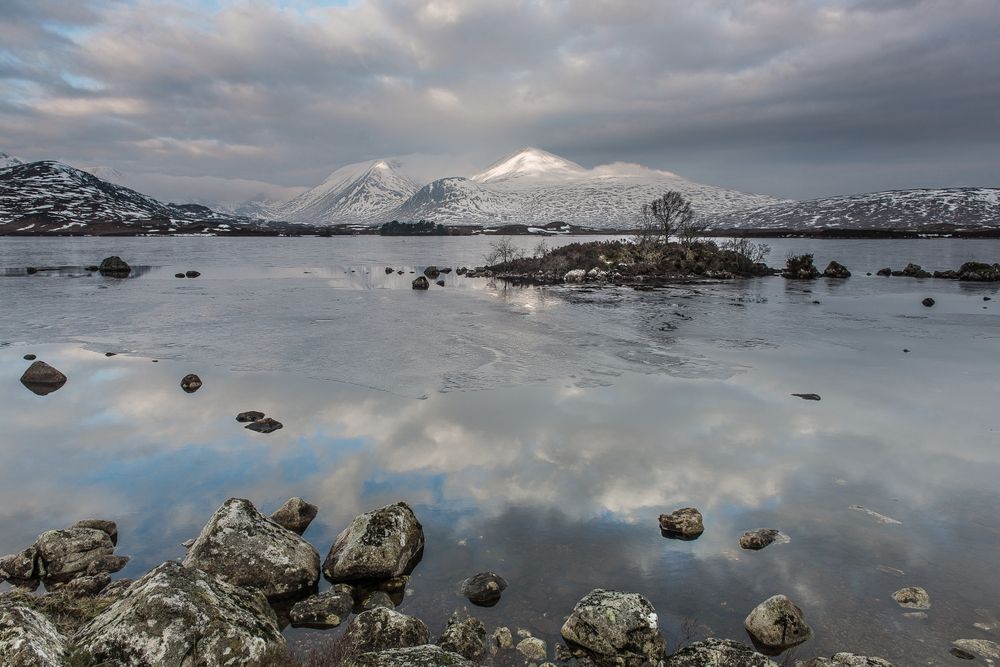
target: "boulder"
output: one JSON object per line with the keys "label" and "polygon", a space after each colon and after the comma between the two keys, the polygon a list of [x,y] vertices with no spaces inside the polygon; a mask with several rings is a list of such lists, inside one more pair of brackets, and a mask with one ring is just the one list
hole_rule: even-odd
{"label": "boulder", "polygon": [[80,664],[125,664],[142,667],[169,665],[197,665],[201,667],[221,667],[225,665],[265,665],[268,651],[285,647],[276,616],[260,592],[231,585],[205,572],[168,561],[149,572],[125,591],[119,600],[80,629],[73,639],[80,654]]}
{"label": "boulder", "polygon": [[461,588],[461,594],[474,604],[481,606],[493,606],[500,600],[502,592],[507,588],[507,582],[500,576],[492,572],[482,572],[463,581]]}
{"label": "boulder", "polygon": [[30,354],[24,354],[23,359],[26,360],[33,361],[37,358],[35,354],[28,353]]}
{"label": "boulder", "polygon": [[34,361],[20,378],[21,383],[35,394],[44,396],[61,388],[68,379],[65,375],[53,367],[42,361]]}
{"label": "boulder", "polygon": [[385,267],[384,271],[386,275],[388,275],[394,273],[394,269],[391,267]]}
{"label": "boulder", "polygon": [[447,626],[438,639],[437,644],[446,651],[458,654],[470,660],[478,662],[485,655],[486,639],[486,629],[483,623],[478,619],[470,617],[460,621],[455,615],[448,620]]}
{"label": "boulder", "polygon": [[185,272],[185,276],[188,278],[196,278],[200,277],[201,273],[195,270],[189,270]]}
{"label": "boulder", "polygon": [[374,590],[367,594],[363,599],[361,603],[361,609],[365,611],[377,608],[395,609],[396,605],[388,593],[382,590]]}
{"label": "boulder", "polygon": [[892,594],[892,598],[902,607],[912,609],[925,610],[930,608],[931,604],[929,595],[925,589],[918,587],[907,587],[896,591]]}
{"label": "boulder", "polygon": [[892,270],[888,266],[877,271],[876,275],[883,277],[888,277],[892,275]]}
{"label": "boulder", "polygon": [[344,667],[475,667],[476,663],[470,661],[458,654],[447,651],[438,646],[430,645],[421,645],[416,647],[393,649],[366,653],[356,657],[348,659],[343,663]]}
{"label": "boulder", "polygon": [[688,507],[677,510],[669,514],[660,514],[659,523],[662,534],[666,537],[689,540],[696,539],[704,532],[703,517],[697,509]]}
{"label": "boulder", "polygon": [[757,606],[745,619],[744,626],[758,650],[770,655],[775,655],[780,652],[803,643],[813,636],[813,630],[805,623],[801,609],[794,604],[785,596],[780,594],[771,597]]}
{"label": "boulder", "polygon": [[739,543],[741,548],[749,550],[759,550],[764,548],[775,542],[781,535],[780,530],[765,528],[761,528],[745,532],[740,538]]}
{"label": "boulder", "polygon": [[440,273],[437,267],[432,265],[425,268],[422,274],[431,280],[436,279]]}
{"label": "boulder", "polygon": [[246,425],[245,428],[260,433],[268,434],[280,429],[283,428],[283,424],[275,419],[268,417],[257,420]]}
{"label": "boulder", "polygon": [[34,545],[37,573],[48,590],[54,590],[74,579],[100,571],[95,564],[103,561],[104,557],[112,556],[115,547],[109,535],[103,529],[81,528],[47,531],[40,535]]}
{"label": "boulder", "polygon": [[68,595],[80,597],[95,597],[111,584],[111,575],[108,573],[97,573],[76,578],[59,587],[60,591]]}
{"label": "boulder", "polygon": [[579,601],[561,629],[561,634],[577,658],[589,658],[596,666],[657,664],[662,660],[665,649],[665,641],[658,628],[658,617],[651,603],[640,594],[595,589]]}
{"label": "boulder", "polygon": [[241,423],[246,423],[258,421],[264,418],[265,416],[264,412],[254,411],[240,412],[236,417],[236,420]]}
{"label": "boulder", "polygon": [[912,263],[908,263],[900,273],[904,276],[908,277],[925,278],[932,277],[932,274],[926,271],[919,265]]}
{"label": "boulder", "polygon": [[989,282],[1000,281],[1000,264],[994,264],[992,265],[980,262],[966,262],[958,269],[958,279],[964,281]]}
{"label": "boulder", "polygon": [[117,277],[125,277],[129,275],[132,269],[129,264],[117,256],[111,256],[103,259],[97,270],[103,275]]}
{"label": "boulder", "polygon": [[412,289],[417,290],[425,290],[429,289],[429,282],[427,278],[423,276],[419,276],[413,280],[411,284]]}
{"label": "boulder", "polygon": [[581,283],[585,281],[586,275],[586,271],[583,269],[573,269],[564,274],[563,278],[563,282],[570,283]]}
{"label": "boulder", "polygon": [[781,274],[785,279],[815,279],[821,274],[814,264],[814,258],[812,254],[804,254],[796,256],[789,256],[786,261],[786,265]]}
{"label": "boulder", "polygon": [[953,645],[961,650],[975,654],[989,660],[1000,660],[1000,644],[990,640],[978,639],[958,639],[953,642]]}
{"label": "boulder", "polygon": [[376,608],[362,613],[355,617],[348,626],[341,641],[341,647],[345,656],[359,656],[366,653],[398,648],[413,647],[428,643],[430,638],[428,627],[421,620],[384,608]]}
{"label": "boulder", "polygon": [[850,653],[842,652],[836,654],[829,658],[821,657],[806,661],[799,661],[795,663],[795,667],[894,667],[892,663],[882,658],[861,656]]}
{"label": "boulder", "polygon": [[40,584],[40,576],[37,569],[36,554],[36,549],[32,546],[21,552],[0,558],[0,583],[6,580],[14,586],[31,590],[36,590]]}
{"label": "boulder", "polygon": [[709,666],[728,667],[778,667],[775,662],[744,644],[731,640],[710,638],[690,645],[668,657],[665,662],[665,667],[705,667]]}
{"label": "boulder", "polygon": [[303,595],[316,587],[319,579],[319,555],[313,547],[299,536],[262,515],[248,499],[230,498],[212,516],[186,554],[183,563],[186,567],[195,568],[216,576],[233,585],[256,589],[269,599],[279,599]]}
{"label": "boulder", "polygon": [[929,297],[922,299],[921,303],[924,307],[928,307],[929,308],[934,306],[936,302],[933,298]]}
{"label": "boulder", "polygon": [[422,556],[424,537],[422,527],[409,506],[402,501],[358,516],[336,538],[323,565],[323,573],[330,582],[345,582],[370,579],[387,579],[409,573]]}
{"label": "boulder", "polygon": [[298,497],[292,497],[270,516],[270,519],[282,527],[299,535],[303,534],[318,513],[318,507],[309,503]]}
{"label": "boulder", "polygon": [[110,537],[112,544],[117,546],[118,538],[118,530],[117,525],[114,521],[99,519],[85,519],[77,522],[71,527],[76,528],[90,528],[100,530],[104,532]]}
{"label": "boulder", "polygon": [[350,617],[353,606],[353,599],[350,594],[341,591],[331,590],[308,598],[295,604],[290,611],[290,622],[293,627],[304,627],[320,629],[327,629],[337,627],[345,620]]}
{"label": "boulder", "polygon": [[193,393],[202,387],[202,382],[199,376],[195,374],[188,374],[181,379],[181,388],[187,393]]}
{"label": "boulder", "polygon": [[823,276],[829,278],[845,279],[851,277],[851,272],[843,265],[835,261],[831,261],[823,272]]}
{"label": "boulder", "polygon": [[0,663],[6,667],[57,667],[65,664],[69,646],[67,640],[45,616],[25,606],[20,606],[14,601],[0,598]]}
{"label": "boulder", "polygon": [[538,662],[545,661],[547,657],[547,647],[544,641],[538,638],[530,637],[523,638],[514,648],[530,662]]}
{"label": "boulder", "polygon": [[513,635],[511,631],[508,627],[500,627],[495,630],[490,639],[490,647],[491,653],[495,653],[499,650],[508,649],[513,649]]}

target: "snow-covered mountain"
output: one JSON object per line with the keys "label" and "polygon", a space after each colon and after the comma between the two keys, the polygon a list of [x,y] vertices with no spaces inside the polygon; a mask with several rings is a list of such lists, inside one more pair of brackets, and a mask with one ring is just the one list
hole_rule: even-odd
{"label": "snow-covered mountain", "polygon": [[171,231],[194,224],[207,224],[217,231],[230,231],[233,226],[250,222],[225,216],[203,206],[165,204],[131,189],[105,181],[84,171],[53,160],[14,165],[0,171],[0,233],[108,233],[153,228]]}
{"label": "snow-covered mountain", "polygon": [[0,170],[19,165],[24,164],[24,160],[4,152],[0,152]]}
{"label": "snow-covered mountain", "polygon": [[893,229],[932,230],[936,228],[975,229],[1000,227],[1000,188],[948,188],[944,189],[914,189],[842,196],[798,202],[789,202],[710,217],[710,225],[720,228],[818,230],[825,229],[845,229],[884,230]]}
{"label": "snow-covered mountain", "polygon": [[317,224],[332,224],[346,222],[382,222],[385,213],[394,209],[418,192],[419,186],[398,171],[399,163],[387,160],[375,161],[348,165],[335,171],[322,183],[288,202],[270,211],[270,218]]}
{"label": "snow-covered mountain", "polygon": [[461,177],[450,177],[437,180],[423,187],[397,208],[383,215],[386,218],[405,221],[428,220],[451,223],[465,221],[471,218],[493,221],[507,221],[517,217],[519,211],[512,209],[511,202],[507,196],[482,187],[473,180]]}

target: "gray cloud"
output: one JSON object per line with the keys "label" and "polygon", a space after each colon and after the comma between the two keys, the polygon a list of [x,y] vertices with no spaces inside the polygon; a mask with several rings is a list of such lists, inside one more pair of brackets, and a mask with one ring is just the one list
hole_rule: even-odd
{"label": "gray cloud", "polygon": [[287,186],[313,185],[337,165],[389,155],[409,155],[414,169],[429,174],[455,155],[456,169],[472,169],[522,145],[538,145],[587,165],[624,159],[674,171],[696,180],[785,196],[804,197],[901,187],[1000,184],[1000,18],[994,0],[829,0],[711,0],[707,2],[499,2],[367,0],[349,6],[280,10],[263,3],[224,2],[211,13],[195,2],[68,3],[4,0],[0,41],[0,147],[28,158],[63,157],[83,164],[108,164],[124,172],[142,174],[152,194],[178,199],[185,178],[212,177],[203,185],[225,197],[247,191],[247,181]]}

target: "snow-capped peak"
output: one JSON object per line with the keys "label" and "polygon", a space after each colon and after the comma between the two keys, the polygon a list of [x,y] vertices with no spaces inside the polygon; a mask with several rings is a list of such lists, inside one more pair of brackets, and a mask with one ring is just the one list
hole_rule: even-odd
{"label": "snow-capped peak", "polygon": [[0,152],[0,169],[4,169],[18,165],[25,164],[25,161],[17,157],[4,152]]}
{"label": "snow-capped peak", "polygon": [[126,180],[124,174],[112,167],[101,165],[79,165],[77,168],[101,179],[109,182],[121,185],[126,185]]}
{"label": "snow-capped peak", "polygon": [[540,149],[527,147],[505,157],[482,172],[471,177],[472,181],[482,184],[529,178],[547,180],[556,180],[579,177],[585,174],[586,170],[581,165]]}

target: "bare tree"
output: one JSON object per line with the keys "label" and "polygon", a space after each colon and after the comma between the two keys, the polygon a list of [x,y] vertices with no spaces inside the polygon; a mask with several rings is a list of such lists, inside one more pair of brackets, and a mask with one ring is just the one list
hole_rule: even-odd
{"label": "bare tree", "polygon": [[490,252],[484,255],[484,261],[487,266],[493,266],[506,264],[516,259],[524,257],[524,251],[516,246],[510,237],[502,237],[490,243]]}
{"label": "bare tree", "polygon": [[688,228],[692,225],[694,218],[694,213],[688,200],[680,193],[676,191],[669,191],[659,198],[644,206],[641,216],[647,216],[659,224],[663,241],[668,241],[671,236],[677,235],[680,231]]}
{"label": "bare tree", "polygon": [[747,237],[730,238],[720,244],[720,249],[726,251],[733,251],[747,258],[751,264],[763,262],[766,257],[770,252],[770,246],[761,242],[755,242]]}
{"label": "bare tree", "polygon": [[547,256],[550,251],[550,249],[548,245],[543,238],[536,245],[533,251],[532,257],[535,259],[543,259]]}

